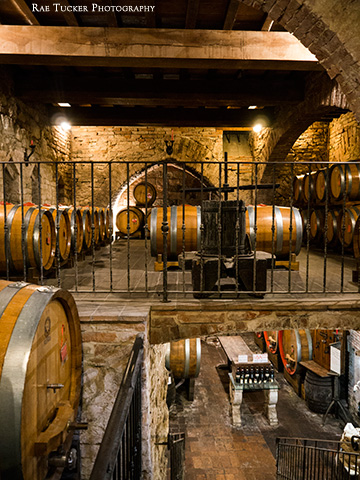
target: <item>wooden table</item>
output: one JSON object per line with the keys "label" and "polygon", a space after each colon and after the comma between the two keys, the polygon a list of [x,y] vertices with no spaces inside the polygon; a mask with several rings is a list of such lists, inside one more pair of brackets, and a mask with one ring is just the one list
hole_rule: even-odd
{"label": "wooden table", "polygon": [[[254,354],[244,341],[241,336],[219,336],[219,340],[227,356],[231,372],[229,376],[230,381],[229,390],[231,409],[232,421],[235,426],[241,426],[241,406],[244,392],[248,391],[263,390],[265,397],[265,413],[271,426],[278,426],[278,420],[276,407],[278,399],[278,394],[279,386],[275,380],[273,382],[265,381],[254,384],[244,384],[236,383],[234,379],[237,367],[266,367],[271,365],[271,362],[260,363],[252,361]],[[239,362],[239,355],[244,358],[247,356],[248,362]]]}

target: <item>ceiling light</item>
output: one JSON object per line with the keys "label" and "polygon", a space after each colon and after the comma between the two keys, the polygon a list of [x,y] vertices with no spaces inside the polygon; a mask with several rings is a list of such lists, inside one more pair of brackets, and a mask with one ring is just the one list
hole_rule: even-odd
{"label": "ceiling light", "polygon": [[263,125],[259,123],[256,123],[253,127],[253,131],[256,133],[260,133],[263,127]]}
{"label": "ceiling light", "polygon": [[71,104],[70,103],[62,102],[57,104],[59,105],[57,106],[64,107],[71,107]]}
{"label": "ceiling light", "polygon": [[257,109],[257,106],[249,106],[248,109]]}
{"label": "ceiling light", "polygon": [[65,121],[64,121],[62,122],[61,122],[60,126],[63,130],[68,131],[71,129],[71,124],[69,122]]}

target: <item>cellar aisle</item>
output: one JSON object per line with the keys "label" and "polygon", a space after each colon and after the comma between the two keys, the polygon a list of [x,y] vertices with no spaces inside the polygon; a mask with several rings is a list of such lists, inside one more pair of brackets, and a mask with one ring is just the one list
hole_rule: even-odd
{"label": "cellar aisle", "polygon": [[[195,383],[195,398],[193,402],[187,401],[185,389],[181,385],[177,390],[176,400],[170,409],[170,432],[185,432],[185,479],[190,480],[274,480],[276,475],[275,464],[275,438],[281,436],[301,437],[334,440],[339,439],[343,429],[343,424],[330,415],[324,427],[322,425],[322,417],[308,410],[304,401],[297,396],[280,374],[275,375],[280,385],[278,408],[279,426],[270,427],[263,413],[264,404],[261,392],[245,393],[241,413],[243,425],[235,428],[231,425],[228,390],[228,370],[224,367],[227,360],[215,337],[202,342],[200,374]],[[253,334],[244,334],[243,336],[251,346]]]}

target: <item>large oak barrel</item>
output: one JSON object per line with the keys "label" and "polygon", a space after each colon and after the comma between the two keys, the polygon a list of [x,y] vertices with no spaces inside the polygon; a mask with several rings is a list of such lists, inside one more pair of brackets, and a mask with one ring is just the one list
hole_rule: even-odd
{"label": "large oak barrel", "polygon": [[290,375],[294,375],[295,373],[299,373],[300,367],[299,363],[302,361],[312,360],[312,350],[313,352],[311,334],[309,330],[284,330],[279,332],[278,340],[279,344],[280,355],[285,369]]}
{"label": "large oak barrel", "polygon": [[100,241],[100,217],[99,212],[97,206],[96,208],[95,206],[93,210],[92,207],[86,207],[89,208],[89,209],[91,221],[91,229],[93,230],[94,240],[94,245],[98,245]]}
{"label": "large oak barrel", "polygon": [[325,413],[330,404],[332,400],[333,392],[333,388],[332,379],[330,376],[326,377],[321,377],[307,369],[304,382],[305,397],[305,401],[309,409],[317,413]]}
{"label": "large oak barrel", "polygon": [[199,375],[201,358],[201,342],[199,338],[181,340],[169,343],[168,346],[165,360],[167,369],[172,371],[175,378],[195,378]]}
{"label": "large oak barrel", "polygon": [[330,193],[335,200],[339,200],[343,198],[346,192],[347,199],[353,201],[360,200],[360,167],[359,163],[346,163],[348,164],[332,165],[330,172]]}
{"label": "large oak barrel", "polygon": [[270,352],[274,354],[278,353],[279,348],[278,339],[278,331],[264,331],[263,333],[265,342],[266,344],[266,349]]}
{"label": "large oak barrel", "polygon": [[360,256],[360,217],[358,217],[355,227],[354,231],[353,240],[353,250],[355,258],[359,258]]}
{"label": "large oak barrel", "polygon": [[[345,209],[344,216],[342,210],[339,217],[338,224],[338,233],[340,242],[343,243],[345,248],[351,248],[353,241],[353,237],[357,220],[360,214],[360,205],[353,205]],[[343,228],[343,223],[345,227],[345,231]]]}
{"label": "large oak barrel", "polygon": [[134,206],[129,206],[129,213],[127,208],[121,210],[117,213],[116,220],[116,225],[118,229],[122,235],[128,235],[128,222],[129,224],[129,235],[132,235],[140,231],[142,234],[142,229],[144,225],[144,214],[141,209]]}
{"label": "large oak barrel", "polygon": [[341,214],[341,210],[339,209],[333,209],[328,211],[327,220],[327,241],[329,246],[334,247],[338,245],[339,243],[339,219]]}
{"label": "large oak barrel", "polygon": [[78,254],[82,251],[83,243],[83,232],[82,217],[81,210],[78,208],[75,209],[72,205],[68,207],[60,207],[67,212],[70,220],[71,232],[71,248],[73,252],[77,251]]}
{"label": "large oak barrel", "polygon": [[293,189],[294,201],[297,205],[302,203],[304,199],[303,194],[303,184],[305,176],[306,175],[298,175],[294,177],[293,184]]}
{"label": "large oak barrel", "polygon": [[98,214],[99,222],[99,241],[100,243],[105,241],[106,237],[106,225],[105,212],[103,208],[96,207],[96,210]]}
{"label": "large oak barrel", "polygon": [[311,211],[310,220],[310,239],[312,243],[316,244],[320,244],[323,239],[325,220],[324,211],[321,209],[315,209]]}
{"label": "large oak barrel", "polygon": [[71,249],[71,226],[68,211],[48,205],[44,205],[44,208],[48,209],[51,214],[52,214],[55,224],[57,243],[57,248],[59,249],[60,261],[67,261],[69,257]]}
{"label": "large oak barrel", "polygon": [[69,422],[74,421],[78,408],[80,397],[82,357],[80,323],[74,299],[68,292],[52,287],[40,287],[22,282],[15,283],[0,281],[0,423],[0,472],[1,480],[43,480],[48,472],[48,454],[63,447],[65,451],[69,449],[72,435],[68,428]]}
{"label": "large oak barrel", "polygon": [[[40,216],[39,208],[32,204],[23,206],[25,233],[25,262],[28,267],[34,267],[40,269],[42,264],[43,270],[48,270],[52,267],[55,257],[56,241],[54,221],[50,212],[42,208]],[[6,221],[8,229],[7,233],[6,244],[7,248],[5,252],[4,219],[4,205],[0,205],[0,271],[5,272],[7,269],[6,258],[8,258],[10,271],[17,272],[24,272],[24,262],[22,246],[22,205],[6,205]],[[41,243],[40,240],[40,217],[41,219]]]}
{"label": "large oak barrel", "polygon": [[88,250],[90,248],[92,240],[91,218],[90,210],[87,208],[82,207],[84,208],[80,208],[81,213],[82,217],[83,240],[83,248],[84,250]]}
{"label": "large oak barrel", "polygon": [[108,241],[110,238],[110,208],[107,207],[103,209],[104,213],[105,223],[105,236]]}
{"label": "large oak barrel", "polygon": [[304,178],[303,185],[303,191],[304,203],[308,203],[310,197],[310,202],[313,202],[315,199],[315,183],[317,172],[316,170],[315,172],[307,173]]}
{"label": "large oak barrel", "polygon": [[[167,216],[169,224],[169,231],[167,239],[168,251],[168,257],[176,259],[179,254],[183,251],[183,206],[173,206],[167,208]],[[185,205],[184,209],[185,239],[185,251],[197,251],[200,249],[201,206],[195,206]],[[163,253],[163,235],[161,230],[163,219],[163,208],[154,207],[151,211],[150,221],[151,255],[156,256]]]}
{"label": "large oak barrel", "polygon": [[[290,247],[290,207],[274,206],[274,225],[275,229],[274,236],[274,254],[278,257],[284,257],[289,255]],[[272,253],[272,248],[273,244],[272,239],[273,211],[273,206],[257,205],[257,223],[256,246],[256,250]],[[291,248],[292,253],[299,254],[301,247],[303,232],[301,215],[298,209],[293,206],[292,213],[292,225]],[[254,248],[255,242],[254,222],[255,214],[255,206],[247,206],[246,219],[246,231],[250,236],[251,242]]]}
{"label": "large oak barrel", "polygon": [[[144,207],[147,205],[149,208],[153,204],[156,198],[156,190],[154,186],[150,183],[140,182],[134,187],[133,194],[136,201],[136,205]],[[147,202],[145,201],[147,197]]]}
{"label": "large oak barrel", "polygon": [[324,203],[326,199],[327,185],[327,180],[326,176],[327,174],[326,169],[321,169],[316,172],[315,179],[315,197],[316,203]]}

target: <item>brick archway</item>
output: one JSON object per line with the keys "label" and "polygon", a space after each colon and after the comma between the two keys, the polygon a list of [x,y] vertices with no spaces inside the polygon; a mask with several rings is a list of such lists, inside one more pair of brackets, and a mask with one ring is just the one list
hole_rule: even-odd
{"label": "brick archway", "polygon": [[331,79],[336,79],[357,119],[360,120],[360,60],[359,56],[360,48],[360,40],[358,27],[360,16],[360,3],[330,0],[326,2],[319,0],[241,0],[246,4],[266,12],[272,20],[276,21],[292,34],[315,55],[328,74]]}

